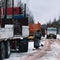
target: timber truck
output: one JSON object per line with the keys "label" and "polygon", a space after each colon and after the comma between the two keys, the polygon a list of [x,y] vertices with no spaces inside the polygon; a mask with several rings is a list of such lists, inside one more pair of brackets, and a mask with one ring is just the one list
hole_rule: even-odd
{"label": "timber truck", "polygon": [[[28,50],[28,41],[27,37],[29,36],[29,30],[28,21],[28,17],[26,13],[26,4],[24,5],[24,9],[21,7],[14,7],[12,4],[12,7],[6,7],[9,5],[7,5],[7,0],[6,1],[6,2],[3,3],[5,3],[5,7],[3,8],[4,7],[0,8],[0,18],[1,18],[0,21],[0,27],[1,25],[0,30],[0,59],[3,60],[5,58],[9,58],[9,57],[12,51],[13,53],[13,51],[16,52],[27,52]],[[2,10],[4,12],[1,13]],[[13,3],[14,3],[14,2],[13,1]],[[22,10],[23,10],[23,11],[22,12]],[[26,31],[27,31],[27,32],[26,33]]]}
{"label": "timber truck", "polygon": [[56,39],[57,37],[57,29],[55,25],[53,24],[47,24],[47,31],[46,35],[47,33],[47,38],[52,38]]}
{"label": "timber truck", "polygon": [[4,28],[0,28],[0,59],[3,60],[5,58],[9,58],[10,55],[12,51],[17,52],[27,52],[28,50],[28,42],[27,37],[29,33],[29,32],[24,33],[26,32],[24,31],[28,31],[28,27],[26,26],[21,27],[23,28],[23,30],[22,35],[14,35],[14,25],[10,24],[12,25],[6,24]]}
{"label": "timber truck", "polygon": [[52,38],[56,39],[57,37],[57,28],[53,27],[48,27],[47,30],[47,38]]}
{"label": "timber truck", "polygon": [[[4,8],[3,9],[2,8],[0,8],[0,13],[1,13],[1,10],[4,11],[2,15],[0,14],[0,17],[1,19],[0,19],[0,60],[4,60],[4,58],[9,58],[10,55],[11,53],[12,52],[14,51],[14,52],[27,52],[28,51],[28,40],[27,40],[27,37],[29,34],[26,35],[26,33],[24,31],[27,31],[29,27],[27,25],[28,25],[28,17],[25,16],[26,13],[25,13],[25,11],[24,11],[24,14],[23,13],[18,13],[22,11],[22,8],[21,7],[19,8],[20,10],[18,10],[19,12],[16,12],[17,10],[16,9],[19,9],[17,8],[15,9],[16,10],[15,12],[13,10],[14,10],[14,8],[7,8],[7,4],[4,10]],[[26,4],[25,4],[25,7],[26,7]],[[9,10],[11,10],[10,12]],[[29,33],[28,31],[27,33]],[[11,12],[13,12],[11,13]],[[14,14],[14,13],[16,13]],[[6,0],[7,1],[7,0]],[[21,8],[21,9],[20,8]]]}

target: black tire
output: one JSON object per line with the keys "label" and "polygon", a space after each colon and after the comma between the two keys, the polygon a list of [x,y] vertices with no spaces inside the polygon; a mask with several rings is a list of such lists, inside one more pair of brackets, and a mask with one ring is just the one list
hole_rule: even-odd
{"label": "black tire", "polygon": [[38,49],[40,47],[36,46],[34,48]]}
{"label": "black tire", "polygon": [[43,37],[45,37],[45,34],[42,34]]}
{"label": "black tire", "polygon": [[45,37],[45,35],[42,36]]}
{"label": "black tire", "polygon": [[53,38],[56,39],[56,36]]}
{"label": "black tire", "polygon": [[0,60],[4,60],[5,54],[5,48],[3,43],[1,41],[0,44]]}
{"label": "black tire", "polygon": [[47,34],[47,39],[49,39],[49,36]]}
{"label": "black tire", "polygon": [[5,58],[9,58],[11,52],[10,51],[10,42],[9,41],[5,41],[4,43],[5,47]]}

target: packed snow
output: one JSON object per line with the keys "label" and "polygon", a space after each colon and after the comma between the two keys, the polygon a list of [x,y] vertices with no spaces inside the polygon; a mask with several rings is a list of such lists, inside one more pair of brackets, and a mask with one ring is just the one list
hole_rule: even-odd
{"label": "packed snow", "polygon": [[[60,58],[59,54],[60,52],[60,45],[55,42],[54,41],[51,45],[51,50],[46,52],[48,53],[47,54],[37,60],[60,60],[59,58]],[[24,60],[28,55],[33,53],[36,52],[37,52],[37,50],[33,50],[34,48],[34,42],[32,42],[30,41],[28,45],[29,47],[28,48],[28,52],[18,53],[11,53],[10,58],[6,59],[3,60]],[[44,42],[46,39],[46,37],[42,37],[43,42],[42,40],[41,43],[44,44]],[[57,39],[60,40],[60,35],[57,35]],[[52,40],[53,40],[53,39],[52,38]],[[40,46],[40,48],[41,48],[41,47]]]}
{"label": "packed snow", "polygon": [[25,57],[29,54],[37,51],[32,49],[34,49],[34,42],[29,42],[28,47],[29,45],[28,50],[28,52],[20,53],[11,53],[10,58],[4,60],[23,60],[24,58]]}
{"label": "packed snow", "polygon": [[58,54],[60,51],[60,45],[59,45],[55,42],[51,45],[51,49],[53,50],[47,52],[47,54],[40,59],[38,60],[57,60],[58,58]]}

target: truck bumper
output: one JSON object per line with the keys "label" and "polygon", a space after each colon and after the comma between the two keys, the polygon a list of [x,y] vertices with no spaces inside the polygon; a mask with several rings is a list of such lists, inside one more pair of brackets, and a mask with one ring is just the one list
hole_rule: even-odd
{"label": "truck bumper", "polygon": [[47,35],[47,40],[48,38],[52,38],[56,39],[57,35],[51,34],[49,35]]}

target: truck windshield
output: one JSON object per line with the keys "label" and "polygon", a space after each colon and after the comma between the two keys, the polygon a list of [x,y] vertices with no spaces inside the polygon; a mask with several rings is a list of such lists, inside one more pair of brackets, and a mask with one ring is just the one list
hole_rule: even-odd
{"label": "truck windshield", "polygon": [[47,31],[57,31],[57,29],[47,29]]}

